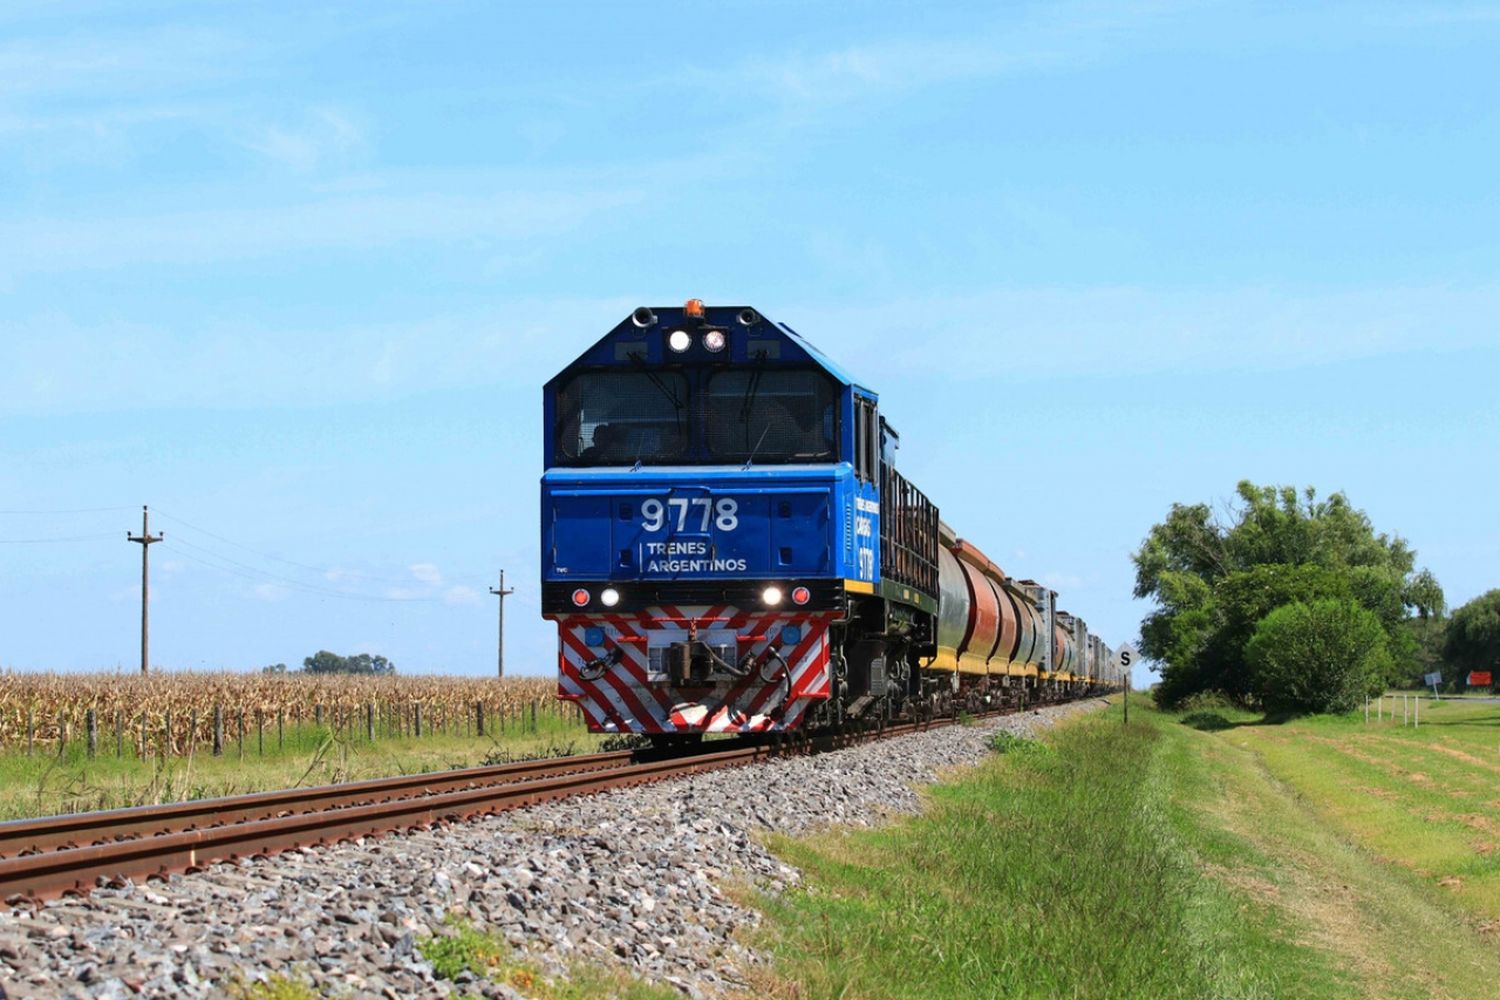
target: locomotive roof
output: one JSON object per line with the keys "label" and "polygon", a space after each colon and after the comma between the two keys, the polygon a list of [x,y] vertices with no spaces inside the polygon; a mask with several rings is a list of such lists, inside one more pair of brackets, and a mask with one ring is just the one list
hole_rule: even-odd
{"label": "locomotive roof", "polygon": [[[644,328],[635,321],[635,312],[625,318],[546,383],[549,389],[577,368],[620,365],[623,357],[617,347],[635,345],[644,349],[646,361],[664,361],[661,349],[661,333],[678,328],[698,329],[717,328],[727,332],[746,331],[751,337],[750,343],[779,344],[774,360],[778,363],[811,363],[819,367],[839,384],[856,387],[872,396],[876,394],[785,323],[777,323],[748,306],[702,306],[702,318],[688,315],[685,306],[648,307],[656,321]],[[747,315],[754,318],[752,322],[743,322]]]}

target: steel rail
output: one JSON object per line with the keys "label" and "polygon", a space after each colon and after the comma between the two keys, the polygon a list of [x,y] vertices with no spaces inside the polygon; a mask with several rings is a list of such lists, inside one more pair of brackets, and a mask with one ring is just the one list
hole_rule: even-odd
{"label": "steel rail", "polygon": [[[951,724],[956,720],[940,718],[834,734],[794,735],[774,741],[754,740],[720,751],[707,743],[693,752],[657,760],[632,760],[630,751],[513,764],[220,799],[15,822],[0,825],[10,844],[30,844],[32,852],[0,858],[0,900],[40,900],[89,891],[99,886],[199,870],[208,865],[452,822],[573,796],[645,783],[797,753],[839,748],[867,739],[898,736]],[[53,847],[38,847],[61,839],[66,843]],[[1009,714],[1001,710],[976,717]],[[220,822],[197,825],[209,817]]]}
{"label": "steel rail", "polygon": [[628,750],[427,773],[163,804],[17,820],[0,823],[0,858],[94,845],[111,840],[192,829],[199,825],[221,825],[275,817],[289,813],[350,806],[385,798],[417,795],[531,777],[543,777],[571,771],[595,771],[630,764],[634,753]]}

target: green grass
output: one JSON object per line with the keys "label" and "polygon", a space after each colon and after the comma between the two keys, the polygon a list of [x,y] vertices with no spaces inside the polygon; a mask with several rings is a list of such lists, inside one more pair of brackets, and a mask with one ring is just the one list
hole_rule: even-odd
{"label": "green grass", "polygon": [[283,974],[276,974],[263,981],[237,979],[224,984],[225,995],[234,1000],[319,1000],[321,994],[306,980]]}
{"label": "green grass", "polygon": [[81,743],[72,742],[60,756],[55,746],[38,746],[32,756],[13,748],[0,755],[0,820],[43,815],[213,797],[305,785],[315,785],[474,766],[524,757],[593,752],[601,740],[574,719],[542,714],[534,731],[527,724],[484,736],[445,733],[367,740],[363,734],[334,733],[325,726],[288,727],[279,746],[274,728],[266,730],[264,754],[253,730],[248,734],[242,755],[238,741],[227,741],[223,756],[214,757],[205,746],[184,757],[139,759],[131,752],[129,738],[122,757],[115,757],[113,737],[102,739],[98,754],[90,759]]}
{"label": "green grass", "polygon": [[646,983],[619,970],[586,965],[576,965],[565,979],[547,979],[532,964],[516,957],[500,935],[457,917],[449,917],[446,933],[423,939],[417,947],[440,978],[452,980],[467,972],[477,977],[502,983],[524,996],[541,1000],[586,1000],[590,998],[610,998],[614,1000],[681,1000],[676,990]]}
{"label": "green grass", "polygon": [[955,783],[936,787],[925,814],[876,831],[832,832],[798,840],[774,839],[772,848],[806,872],[803,888],[761,901],[769,917],[762,935],[778,964],[761,991],[785,997],[1459,997],[1496,996],[1500,959],[1460,918],[1443,891],[1402,869],[1383,865],[1268,771],[1260,755],[1236,743],[1248,720],[1234,710],[1199,706],[1195,720],[1138,706],[1126,730],[1116,708],[1060,727],[1042,748],[1027,740],[997,739],[998,754]]}
{"label": "green grass", "polygon": [[1320,820],[1374,856],[1437,888],[1459,908],[1472,925],[1492,932],[1500,927],[1500,704],[1457,700],[1423,701],[1420,727],[1402,726],[1400,713],[1377,721],[1373,707],[1367,724],[1362,711],[1347,716],[1300,719],[1280,726],[1257,725],[1248,717],[1222,736],[1233,745],[1257,754],[1269,772],[1298,794]]}

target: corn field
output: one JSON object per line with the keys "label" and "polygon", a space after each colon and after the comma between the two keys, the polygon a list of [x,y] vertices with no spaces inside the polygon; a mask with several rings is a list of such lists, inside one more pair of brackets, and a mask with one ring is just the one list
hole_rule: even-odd
{"label": "corn field", "polygon": [[86,742],[90,752],[147,756],[218,752],[234,741],[242,754],[247,741],[262,751],[309,725],[365,739],[438,735],[497,735],[510,729],[537,728],[538,717],[577,721],[573,706],[555,701],[556,683],[551,677],[491,678],[212,673],[94,674],[37,674],[0,671],[0,753],[61,752],[69,743]]}

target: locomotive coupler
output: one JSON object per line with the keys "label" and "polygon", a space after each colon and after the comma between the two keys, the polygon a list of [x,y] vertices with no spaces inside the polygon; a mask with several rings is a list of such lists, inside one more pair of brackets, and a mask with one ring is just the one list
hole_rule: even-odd
{"label": "locomotive coupler", "polygon": [[725,661],[705,642],[695,638],[673,643],[667,647],[665,659],[667,663],[670,682],[676,687],[703,687],[713,685],[712,675],[716,672],[725,672],[738,676],[742,676],[738,667]]}

